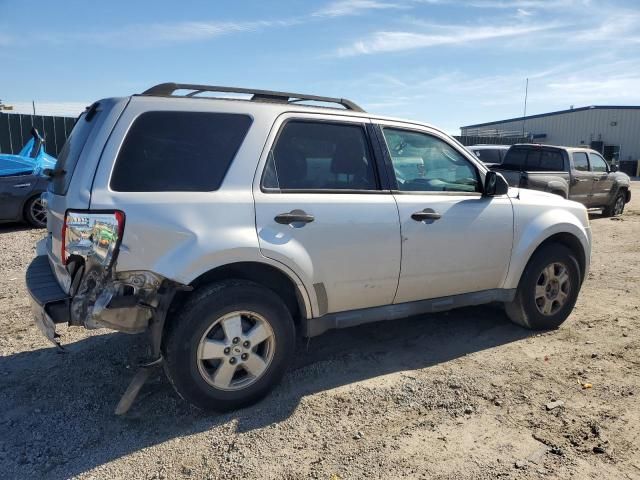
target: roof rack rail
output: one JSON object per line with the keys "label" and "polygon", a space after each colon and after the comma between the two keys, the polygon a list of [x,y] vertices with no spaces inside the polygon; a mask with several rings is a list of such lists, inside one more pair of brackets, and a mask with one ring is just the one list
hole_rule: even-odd
{"label": "roof rack rail", "polygon": [[244,88],[174,83],[164,83],[153,86],[142,93],[143,95],[166,96],[172,96],[176,90],[193,90],[184,97],[193,97],[201,93],[206,92],[237,93],[252,95],[251,101],[263,101],[285,103],[292,103],[304,101],[314,101],[340,104],[347,110],[359,112],[365,112],[362,108],[350,100],[345,99],[285,92],[252,89]]}

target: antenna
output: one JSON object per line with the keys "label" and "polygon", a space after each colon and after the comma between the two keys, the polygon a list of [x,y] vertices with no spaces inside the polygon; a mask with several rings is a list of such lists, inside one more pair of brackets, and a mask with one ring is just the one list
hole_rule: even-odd
{"label": "antenna", "polygon": [[524,137],[525,133],[526,113],[527,107],[528,87],[528,78],[526,78],[525,94],[524,101],[523,121],[522,124],[522,136]]}

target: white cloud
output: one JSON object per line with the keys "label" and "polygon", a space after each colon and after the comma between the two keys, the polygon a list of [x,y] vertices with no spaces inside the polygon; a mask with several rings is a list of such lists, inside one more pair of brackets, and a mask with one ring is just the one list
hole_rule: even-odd
{"label": "white cloud", "polygon": [[225,35],[246,32],[253,32],[269,28],[284,27],[300,23],[299,19],[292,18],[285,20],[263,20],[240,22],[228,22],[206,21],[146,24],[131,25],[111,30],[86,32],[64,33],[47,32],[34,35],[34,38],[56,44],[62,44],[77,41],[89,42],[100,45],[123,47],[150,47],[162,45],[205,40]]}
{"label": "white cloud", "polygon": [[338,48],[337,56],[344,57],[389,52],[393,52],[446,45],[455,45],[505,37],[521,36],[552,29],[558,26],[554,24],[540,25],[489,26],[483,27],[464,25],[434,25],[429,32],[381,31],[374,33],[365,39],[354,42],[349,46]]}
{"label": "white cloud", "polygon": [[398,3],[392,3],[384,1],[374,0],[339,0],[331,3],[325,7],[315,12],[312,16],[324,17],[335,17],[359,14],[369,10],[400,9],[409,8],[409,6]]}

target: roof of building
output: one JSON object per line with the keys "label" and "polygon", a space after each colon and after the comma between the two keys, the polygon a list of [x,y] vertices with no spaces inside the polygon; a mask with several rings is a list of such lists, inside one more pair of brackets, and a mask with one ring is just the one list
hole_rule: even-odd
{"label": "roof of building", "polygon": [[581,107],[557,111],[523,117],[518,117],[495,121],[463,126],[460,128],[473,128],[486,126],[509,122],[526,120],[568,113],[572,113],[590,110],[615,109],[616,110],[626,110],[630,109],[635,110],[640,110],[640,106],[618,106],[607,105],[603,106],[591,106]]}

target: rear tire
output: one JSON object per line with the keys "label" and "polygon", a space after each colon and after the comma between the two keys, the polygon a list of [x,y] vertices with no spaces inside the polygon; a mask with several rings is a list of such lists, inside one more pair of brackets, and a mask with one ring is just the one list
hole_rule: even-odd
{"label": "rear tire", "polygon": [[623,213],[626,199],[626,193],[623,191],[618,191],[611,204],[603,209],[603,215],[607,217],[611,217],[620,215]]}
{"label": "rear tire", "polygon": [[24,218],[27,223],[36,228],[45,228],[47,224],[47,216],[46,209],[42,203],[40,196],[40,194],[29,199],[26,203],[24,209]]}
{"label": "rear tire", "polygon": [[171,320],[163,344],[166,374],[179,395],[197,407],[207,410],[226,411],[253,404],[265,396],[280,380],[291,362],[295,346],[295,329],[291,314],[282,300],[272,291],[253,282],[236,280],[229,280],[203,287],[184,306],[180,314]]}
{"label": "rear tire", "polygon": [[505,310],[509,318],[515,323],[523,327],[534,330],[548,330],[558,328],[566,319],[573,309],[581,286],[579,265],[572,251],[564,245],[556,243],[550,243],[537,250],[529,261],[521,277],[514,300],[505,304]]}

